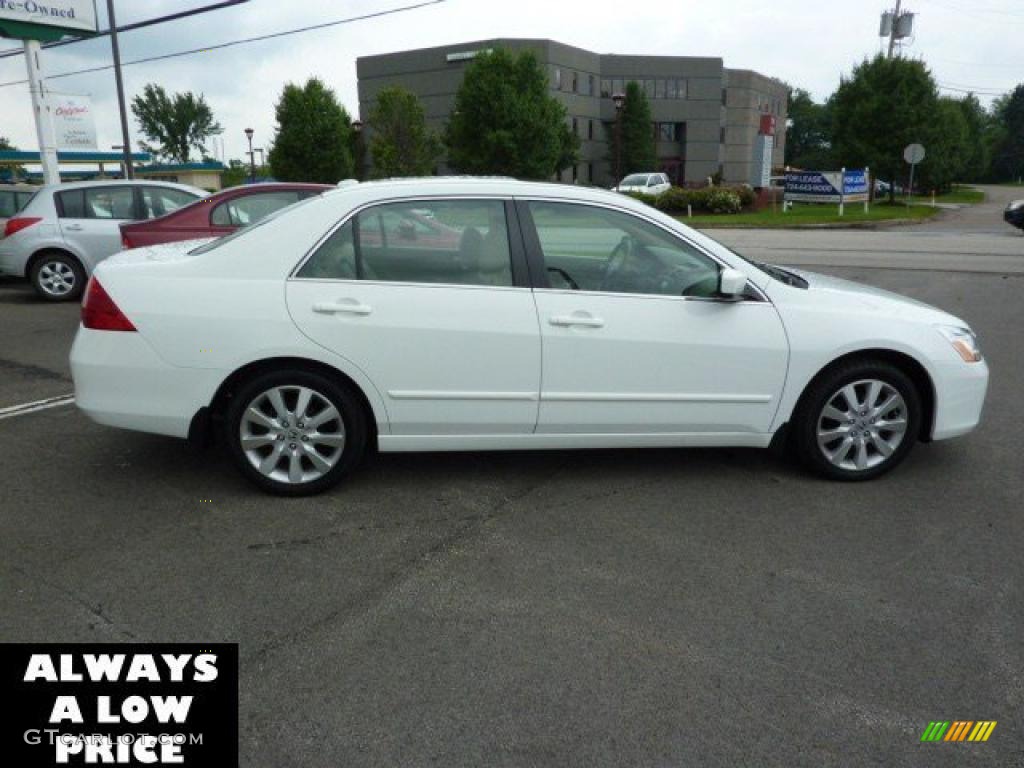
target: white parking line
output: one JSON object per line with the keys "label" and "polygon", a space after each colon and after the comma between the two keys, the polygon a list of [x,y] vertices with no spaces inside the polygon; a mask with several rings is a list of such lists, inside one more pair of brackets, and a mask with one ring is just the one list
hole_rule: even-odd
{"label": "white parking line", "polygon": [[60,407],[74,403],[74,396],[73,395],[63,395],[4,408],[0,408],[0,420],[48,409],[53,408]]}

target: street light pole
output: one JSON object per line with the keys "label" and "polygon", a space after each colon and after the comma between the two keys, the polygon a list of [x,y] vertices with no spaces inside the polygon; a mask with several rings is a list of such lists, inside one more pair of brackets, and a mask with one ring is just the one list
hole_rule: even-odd
{"label": "street light pole", "polygon": [[615,136],[616,140],[615,179],[615,186],[618,187],[622,178],[622,163],[621,159],[622,155],[622,113],[626,97],[622,92],[613,95],[612,98],[616,112]]}
{"label": "street light pole", "polygon": [[250,160],[250,183],[254,184],[256,180],[256,176],[255,159],[252,142],[254,131],[251,127],[244,130],[248,140]]}
{"label": "street light pole", "polygon": [[108,19],[110,28],[111,44],[113,59],[118,102],[122,135],[124,174],[126,179],[134,179],[134,173],[131,155],[131,146],[127,118],[119,47],[114,5],[114,0],[107,0]]}

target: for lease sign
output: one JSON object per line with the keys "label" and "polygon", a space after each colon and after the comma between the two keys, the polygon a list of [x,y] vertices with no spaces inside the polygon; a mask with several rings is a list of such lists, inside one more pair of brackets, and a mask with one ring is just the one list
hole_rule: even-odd
{"label": "for lease sign", "polygon": [[98,27],[94,0],[0,0],[0,22],[7,21],[74,31],[96,32]]}

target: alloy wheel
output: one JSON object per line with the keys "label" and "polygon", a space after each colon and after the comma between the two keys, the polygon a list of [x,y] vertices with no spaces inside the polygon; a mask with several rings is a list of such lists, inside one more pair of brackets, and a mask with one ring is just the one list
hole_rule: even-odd
{"label": "alloy wheel", "polygon": [[71,293],[76,287],[76,276],[74,270],[66,263],[62,261],[47,261],[40,267],[37,280],[40,287],[47,294],[57,297],[64,297]]}
{"label": "alloy wheel", "polygon": [[341,459],[346,442],[346,430],[339,408],[324,395],[308,386],[282,385],[265,390],[247,404],[240,421],[239,436],[241,448],[250,464],[265,477],[282,483],[297,485],[315,481],[331,471]]}
{"label": "alloy wheel", "polygon": [[905,400],[898,390],[887,382],[877,379],[865,379],[846,384],[826,400],[817,422],[817,441],[819,448],[829,463],[843,470],[858,472],[874,468],[886,462],[895,452],[905,438],[908,424],[908,410]]}

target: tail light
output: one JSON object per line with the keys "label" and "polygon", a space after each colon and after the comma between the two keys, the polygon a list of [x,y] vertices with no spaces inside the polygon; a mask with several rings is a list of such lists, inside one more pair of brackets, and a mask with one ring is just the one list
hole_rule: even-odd
{"label": "tail light", "polygon": [[94,275],[90,279],[86,288],[81,310],[81,320],[84,327],[93,330],[134,332],[137,330],[112,299]]}
{"label": "tail light", "polygon": [[41,217],[16,217],[8,220],[5,225],[4,234],[6,238],[16,233],[41,221]]}

